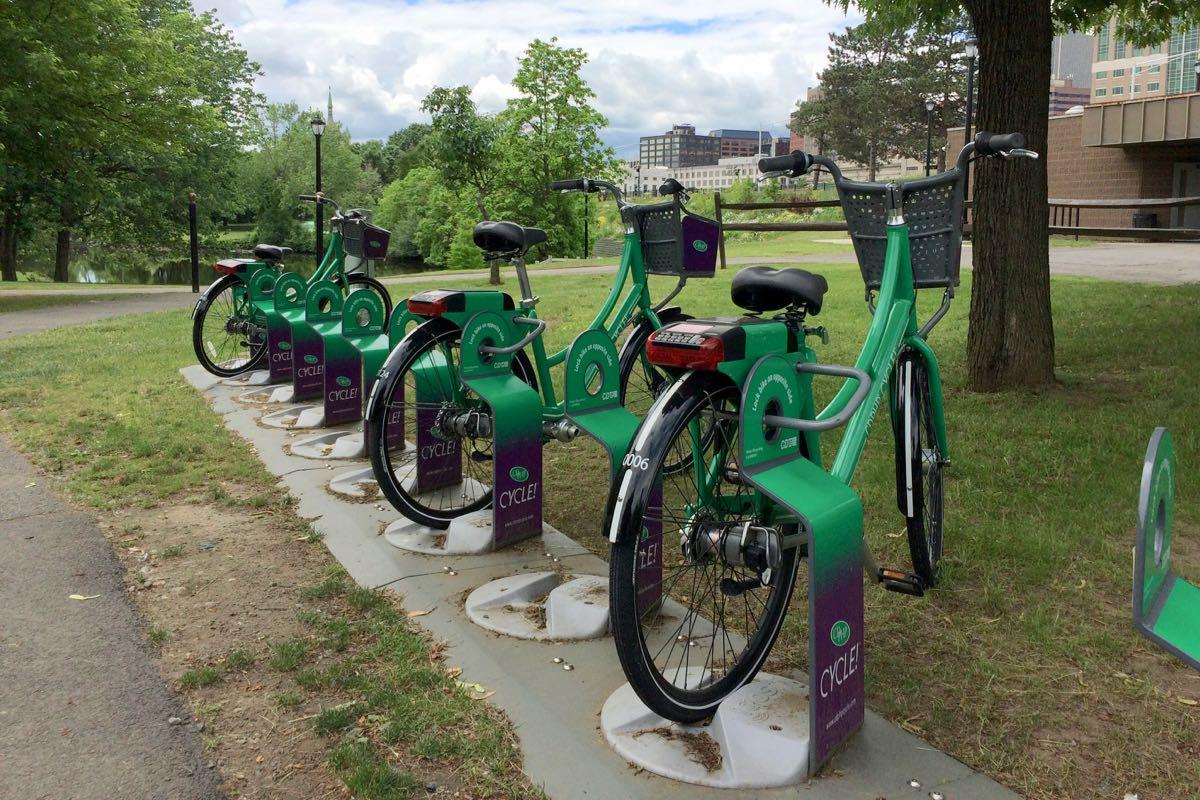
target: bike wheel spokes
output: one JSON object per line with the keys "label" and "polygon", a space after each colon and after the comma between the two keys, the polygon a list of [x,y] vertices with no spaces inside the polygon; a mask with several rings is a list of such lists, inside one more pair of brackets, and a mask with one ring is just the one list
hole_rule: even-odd
{"label": "bike wheel spokes", "polygon": [[406,515],[426,524],[444,524],[461,515],[487,506],[491,499],[493,447],[489,412],[480,399],[463,390],[459,377],[460,355],[457,335],[443,334],[404,367],[395,391],[387,398],[383,438],[386,443],[387,478],[393,491],[387,493]]}
{"label": "bike wheel spokes", "polygon": [[243,295],[239,284],[230,284],[212,300],[200,321],[199,346],[203,352],[203,358],[213,366],[219,374],[236,374],[244,370],[257,361],[265,345],[265,339],[251,317],[251,310]]}
{"label": "bike wheel spokes", "polygon": [[[643,636],[649,661],[662,680],[683,693],[701,692],[722,682],[746,656],[755,632],[763,625],[774,587],[745,565],[732,562],[720,553],[725,537],[740,536],[747,523],[758,524],[747,512],[752,504],[749,488],[737,480],[738,431],[735,424],[712,424],[713,414],[700,412],[670,445],[667,460],[690,465],[663,475],[662,506],[647,508],[647,517],[663,526],[663,602],[643,614]],[[727,399],[714,401],[713,409],[730,410],[732,403]]]}

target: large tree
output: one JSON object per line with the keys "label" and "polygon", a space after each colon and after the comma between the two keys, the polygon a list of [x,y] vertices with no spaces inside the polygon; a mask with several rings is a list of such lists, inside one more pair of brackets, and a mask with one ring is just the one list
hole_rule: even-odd
{"label": "large tree", "polygon": [[[974,390],[991,391],[1012,387],[1038,388],[1054,382],[1054,342],[1049,285],[1046,157],[1036,161],[1000,162],[990,159],[977,162],[972,185],[974,192],[973,284],[968,337],[968,381]],[[1166,39],[1172,26],[1200,20],[1200,3],[1191,0],[1004,0],[854,0],[872,22],[898,29],[937,26],[967,11],[979,41],[979,88],[977,130],[1024,133],[1028,147],[1046,155],[1048,124],[1047,99],[1050,77],[1051,44],[1055,29],[1092,30],[1116,15],[1120,32],[1131,41],[1146,44]],[[827,0],[846,9],[852,0]]]}
{"label": "large tree", "polygon": [[[930,127],[938,140],[943,140],[948,121],[960,119],[964,103],[965,65],[955,57],[963,48],[965,20],[955,19],[930,30],[896,30],[871,21],[830,36],[829,65],[819,76],[820,90],[796,105],[789,128],[841,157],[868,166],[868,180],[874,180],[878,162],[898,157],[924,158]],[[925,100],[934,100],[935,106],[931,121],[927,116]],[[939,147],[939,166],[943,154]]]}
{"label": "large tree", "polygon": [[221,195],[243,150],[256,98],[252,83],[257,68],[211,13],[195,13],[187,0],[88,0],[50,6],[37,0],[18,0],[0,5],[0,45],[6,53],[0,65],[0,103],[6,118],[0,125],[0,144],[6,160],[0,191],[4,278],[15,278],[15,246],[20,232],[38,226],[56,231],[55,280],[66,280],[72,238],[78,232],[99,234],[108,242],[155,246],[177,234],[189,189],[205,195],[209,209],[221,209],[228,200]]}

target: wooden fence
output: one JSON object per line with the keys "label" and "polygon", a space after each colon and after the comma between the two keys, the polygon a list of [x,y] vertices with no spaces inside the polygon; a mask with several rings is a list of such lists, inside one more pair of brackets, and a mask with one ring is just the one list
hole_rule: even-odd
{"label": "wooden fence", "polygon": [[[1200,240],[1200,229],[1159,227],[1135,228],[1080,226],[1080,210],[1086,208],[1170,209],[1200,205],[1200,197],[1180,198],[1104,199],[1049,199],[1050,234],[1112,238],[1126,238],[1159,241]],[[714,198],[716,220],[720,226],[719,255],[721,268],[726,269],[725,231],[779,232],[784,231],[848,231],[845,221],[827,222],[724,222],[723,210],[787,210],[803,213],[817,208],[840,207],[840,200],[793,200],[741,203],[724,203],[718,190]],[[970,237],[972,227],[969,223],[964,226],[964,237]],[[973,204],[967,201],[966,205],[969,210]]]}

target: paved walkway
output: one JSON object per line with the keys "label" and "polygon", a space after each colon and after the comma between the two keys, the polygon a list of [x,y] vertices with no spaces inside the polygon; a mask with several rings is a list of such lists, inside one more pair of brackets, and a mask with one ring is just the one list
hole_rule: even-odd
{"label": "paved walkway", "polygon": [[[62,800],[209,800],[223,797],[217,770],[206,768],[198,733],[185,725],[169,725],[168,718],[190,719],[190,713],[158,673],[140,622],[122,583],[123,568],[91,516],[71,508],[42,486],[44,481],[23,457],[0,439],[0,665],[0,798]],[[71,594],[97,597],[82,601],[68,599]]]}
{"label": "paved walkway", "polygon": [[[0,339],[42,331],[66,325],[87,323],[126,315],[189,307],[196,302],[198,295],[172,287],[172,291],[127,292],[130,296],[119,300],[105,299],[29,310],[0,313]],[[49,294],[49,292],[26,292],[22,290],[6,290],[2,296],[21,294]]]}

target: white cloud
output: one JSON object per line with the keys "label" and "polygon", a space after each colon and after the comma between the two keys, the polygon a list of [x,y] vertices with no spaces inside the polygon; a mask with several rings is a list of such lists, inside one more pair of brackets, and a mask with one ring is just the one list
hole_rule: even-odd
{"label": "white cloud", "polygon": [[[604,138],[623,156],[633,155],[638,136],[663,130],[677,122],[691,122],[699,129],[764,127],[782,135],[789,112],[824,65],[829,32],[856,22],[819,0],[794,0],[790,2],[694,0],[686,4],[640,0],[565,0],[549,3],[532,0],[458,0],[453,2],[378,0],[217,0],[217,14],[264,70],[258,88],[272,101],[294,100],[302,106],[324,108],[327,86],[333,86],[335,117],[347,124],[356,139],[381,137],[406,124],[426,118],[420,110],[421,100],[434,85],[468,85],[482,110],[497,111],[514,93],[509,83],[520,55],[531,39],[557,36],[563,45],[583,48],[591,58],[584,75],[596,93],[596,105],[611,121]],[[214,0],[194,0],[197,8],[210,8]]]}

